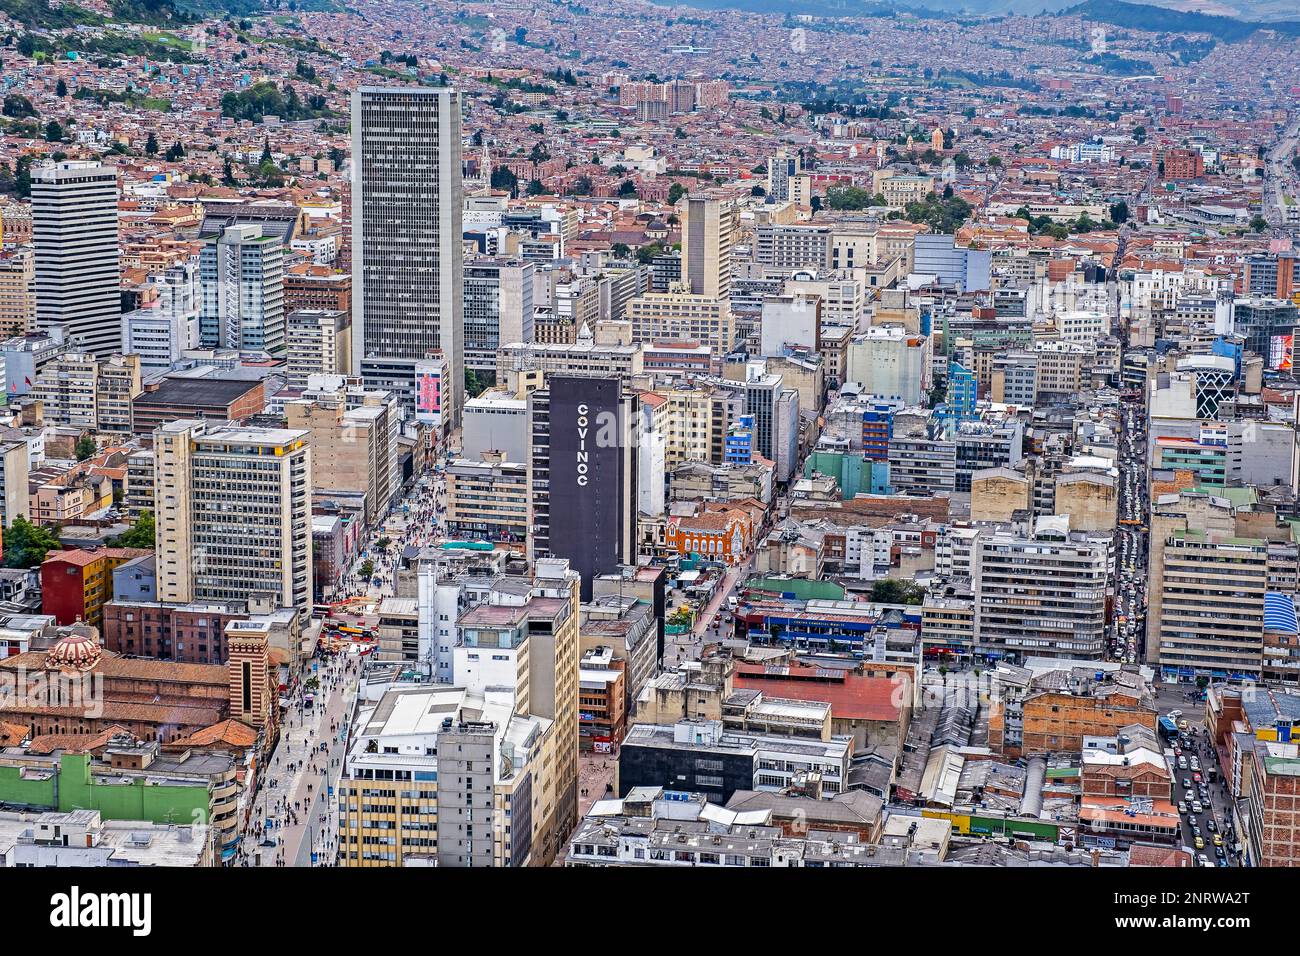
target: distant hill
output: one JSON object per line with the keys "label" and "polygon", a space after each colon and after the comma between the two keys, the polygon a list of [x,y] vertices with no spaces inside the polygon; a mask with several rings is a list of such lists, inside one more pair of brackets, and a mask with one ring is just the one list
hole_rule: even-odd
{"label": "distant hill", "polygon": [[1156,32],[1181,33],[1207,33],[1224,42],[1241,42],[1259,30],[1268,29],[1289,36],[1300,36],[1300,20],[1281,20],[1264,22],[1244,20],[1231,17],[1184,12],[1164,7],[1125,2],[1121,0],[1085,0],[1085,2],[1069,8],[1065,12],[1080,15],[1087,19],[1123,27]]}
{"label": "distant hill", "polygon": [[832,17],[889,17],[901,12],[930,18],[991,17],[1061,13],[1079,14],[1085,18],[1118,26],[1157,32],[1186,33],[1207,33],[1225,42],[1239,42],[1261,29],[1271,29],[1289,36],[1300,36],[1300,20],[1295,20],[1295,0],[1220,0],[1224,4],[1240,12],[1238,16],[1220,16],[1177,10],[1187,0],[1155,0],[1151,3],[1133,3],[1122,0],[1030,0],[676,0],[697,9],[730,9],[754,12]]}

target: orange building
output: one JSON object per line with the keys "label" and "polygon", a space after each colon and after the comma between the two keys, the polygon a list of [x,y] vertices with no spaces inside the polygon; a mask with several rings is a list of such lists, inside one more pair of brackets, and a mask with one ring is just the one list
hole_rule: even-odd
{"label": "orange building", "polygon": [[[1147,694],[1118,685],[1099,685],[1089,693],[1045,690],[1031,693],[1022,701],[1022,734],[1021,755],[1082,751],[1084,736],[1117,736],[1122,729],[1133,724],[1139,724],[1156,733],[1157,711]],[[1006,739],[1006,714],[1004,706],[996,705],[991,710],[989,724],[989,746],[1004,754],[1011,750]]]}
{"label": "orange building", "polygon": [[741,562],[753,543],[753,521],[747,513],[738,509],[730,509],[723,511],[710,511],[690,516],[674,516],[669,518],[665,535],[666,546],[684,556],[695,552],[708,559],[733,564]]}

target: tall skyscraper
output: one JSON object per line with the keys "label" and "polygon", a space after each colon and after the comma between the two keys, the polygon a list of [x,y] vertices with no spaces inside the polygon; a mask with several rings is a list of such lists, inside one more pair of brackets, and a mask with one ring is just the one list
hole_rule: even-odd
{"label": "tall skyscraper", "polygon": [[581,577],[582,600],[590,600],[593,576],[617,572],[619,565],[634,563],[636,524],[636,460],[639,438],[635,399],[617,377],[549,375],[546,387],[528,395],[532,450],[532,557],[564,557]]}
{"label": "tall skyscraper", "polygon": [[34,167],[32,173],[32,207],[37,327],[43,331],[65,324],[80,348],[103,358],[120,348],[120,318],[121,312],[117,174],[113,168],[89,161],[66,161]]}
{"label": "tall skyscraper", "polygon": [[732,273],[732,248],[738,225],[738,211],[733,202],[704,197],[688,197],[682,205],[682,280],[688,293],[714,298],[727,298],[730,292]]}
{"label": "tall skyscraper", "polygon": [[448,371],[442,402],[442,421],[447,428],[459,422],[464,382],[462,223],[461,103],[459,93],[443,88],[397,88],[363,87],[354,92],[352,102],[352,170],[353,364],[368,386],[394,390],[407,410],[415,407],[415,364],[440,350]]}

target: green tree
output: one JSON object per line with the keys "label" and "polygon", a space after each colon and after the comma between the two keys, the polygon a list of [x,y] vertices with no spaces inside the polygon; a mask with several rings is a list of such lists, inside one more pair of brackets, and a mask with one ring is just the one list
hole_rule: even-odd
{"label": "green tree", "polygon": [[89,436],[83,436],[77,442],[74,449],[74,453],[79,461],[83,461],[93,456],[99,448],[94,439]]}
{"label": "green tree", "polygon": [[20,515],[5,532],[3,536],[4,547],[3,566],[10,568],[32,568],[40,565],[48,552],[61,548],[57,535],[57,525],[53,530],[33,524]]}
{"label": "green tree", "polygon": [[145,147],[145,153],[151,156],[157,154],[158,150],[158,142],[155,133],[151,131],[148,135]]}
{"label": "green tree", "polygon": [[373,576],[375,567],[373,560],[367,559],[361,563],[359,570],[360,575],[365,581],[369,581]]}
{"label": "green tree", "polygon": [[486,385],[479,377],[476,371],[466,368],[464,376],[465,390],[468,397],[476,397],[485,389]]}
{"label": "green tree", "polygon": [[919,605],[924,601],[925,589],[914,582],[904,581],[888,578],[878,580],[873,583],[871,593],[871,601],[877,603]]}
{"label": "green tree", "polygon": [[61,142],[64,136],[64,131],[62,125],[56,121],[52,120],[46,125],[45,136],[46,141],[54,143]]}
{"label": "green tree", "polygon": [[687,189],[681,183],[675,182],[670,185],[668,196],[668,200],[669,204],[675,205],[681,198],[687,194]]}
{"label": "green tree", "polygon": [[1258,233],[1263,231],[1268,226],[1267,222],[1261,215],[1257,214],[1250,220],[1250,226],[1252,230]]}
{"label": "green tree", "polygon": [[68,94],[68,89],[65,81],[61,77],[56,84],[56,95],[60,98],[65,98]]}
{"label": "green tree", "polygon": [[111,546],[118,547],[146,549],[152,549],[155,544],[156,529],[154,516],[150,511],[146,510],[141,512],[140,516],[128,531],[112,539],[108,542]]}
{"label": "green tree", "polygon": [[1126,201],[1122,200],[1109,206],[1109,217],[1111,221],[1121,224],[1127,221],[1130,216],[1130,211]]}

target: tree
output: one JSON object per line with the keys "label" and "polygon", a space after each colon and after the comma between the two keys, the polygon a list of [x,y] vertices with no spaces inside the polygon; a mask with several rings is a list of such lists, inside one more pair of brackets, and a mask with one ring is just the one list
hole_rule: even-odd
{"label": "tree", "polygon": [[273,155],[269,145],[269,138],[264,138],[264,147],[259,161],[259,165],[274,162]]}
{"label": "tree", "polygon": [[668,196],[668,200],[669,204],[674,205],[687,193],[687,189],[681,183],[675,182],[670,185]]}
{"label": "tree", "polygon": [[887,578],[877,580],[873,583],[871,593],[871,601],[877,603],[919,605],[924,601],[925,589],[914,582],[910,582]]}
{"label": "tree", "polygon": [[1252,230],[1258,233],[1263,231],[1268,226],[1267,222],[1261,215],[1257,214],[1250,220],[1250,226]]}
{"label": "tree", "polygon": [[638,195],[635,183],[631,180],[626,180],[619,185],[618,195],[622,197],[629,197]]}
{"label": "tree", "polygon": [[618,242],[611,247],[611,252],[617,259],[624,259],[631,254],[631,249],[626,243]]}
{"label": "tree", "polygon": [[65,98],[68,94],[68,89],[65,81],[61,77],[56,84],[56,95],[60,98]]}
{"label": "tree", "polygon": [[359,573],[364,580],[369,581],[374,574],[375,566],[374,561],[367,559],[360,564]]}
{"label": "tree", "polygon": [[41,564],[48,552],[61,548],[57,535],[57,526],[53,530],[33,524],[20,515],[3,534],[4,547],[3,566],[10,568],[32,568]]}
{"label": "tree", "polygon": [[170,162],[176,162],[185,157],[185,149],[179,141],[168,148],[165,154],[165,159]]}
{"label": "tree", "polygon": [[158,142],[155,133],[151,131],[148,135],[145,147],[145,153],[151,156],[157,154],[158,150]]}
{"label": "tree", "polygon": [[93,456],[98,449],[97,444],[93,438],[89,436],[83,436],[77,442],[75,446],[74,453],[79,461],[83,461]]}
{"label": "tree", "polygon": [[38,113],[28,98],[20,94],[10,93],[5,96],[0,111],[5,116],[18,119],[36,117]]}
{"label": "tree", "polygon": [[1109,206],[1109,217],[1111,221],[1121,224],[1129,220],[1130,212],[1127,202],[1122,200]]}
{"label": "tree", "polygon": [[486,388],[486,384],[479,377],[476,371],[466,368],[464,375],[464,382],[466,394],[470,397],[475,397],[481,393]]}
{"label": "tree", "polygon": [[64,135],[64,131],[62,125],[56,121],[52,120],[46,125],[45,136],[47,142],[62,142]]}
{"label": "tree", "polygon": [[152,512],[146,510],[141,512],[140,516],[128,531],[108,541],[110,546],[117,547],[148,549],[154,548],[156,532],[155,521]]}

